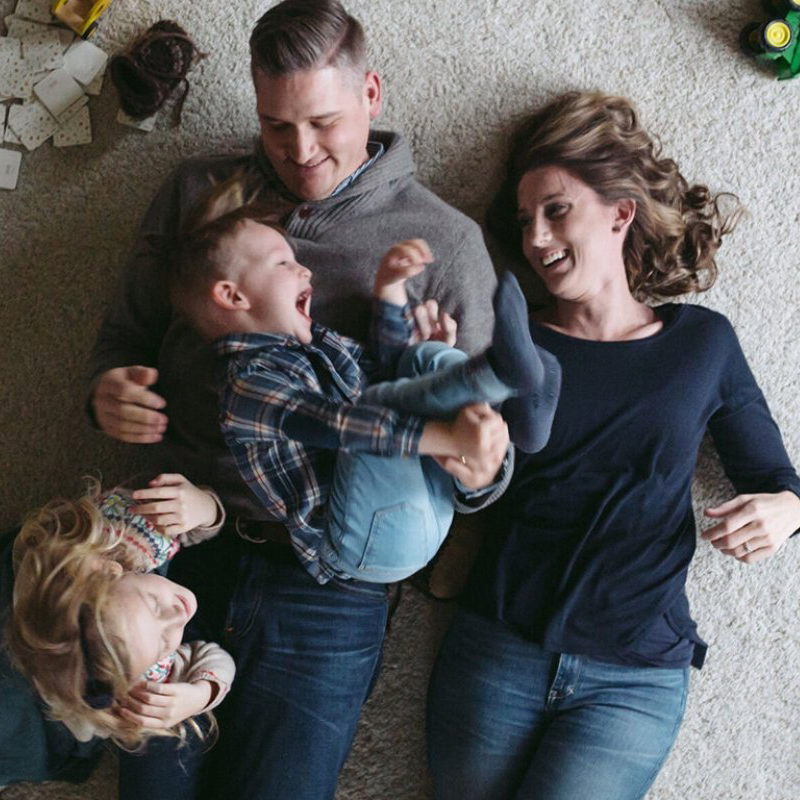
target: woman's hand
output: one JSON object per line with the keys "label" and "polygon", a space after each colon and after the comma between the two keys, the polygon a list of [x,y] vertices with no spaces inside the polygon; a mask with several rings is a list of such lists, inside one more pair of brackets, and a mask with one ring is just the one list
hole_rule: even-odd
{"label": "woman's hand", "polygon": [[793,533],[800,528],[800,498],[790,490],[777,493],[742,494],[714,508],[709,508],[704,511],[705,516],[722,521],[703,532],[702,536],[725,555],[730,555],[747,564],[759,562],[772,556]]}
{"label": "woman's hand", "polygon": [[210,493],[197,487],[180,474],[161,474],[149,482],[149,488],[134,491],[131,496],[139,503],[131,510],[149,519],[159,531],[173,537],[200,527],[210,527],[216,522],[218,510],[216,502]]}
{"label": "woman's hand", "polygon": [[134,686],[120,703],[116,712],[120,717],[139,726],[154,729],[169,728],[203,711],[212,699],[214,687],[210,681],[201,680],[191,683],[175,683],[165,684],[153,682],[142,682]]}

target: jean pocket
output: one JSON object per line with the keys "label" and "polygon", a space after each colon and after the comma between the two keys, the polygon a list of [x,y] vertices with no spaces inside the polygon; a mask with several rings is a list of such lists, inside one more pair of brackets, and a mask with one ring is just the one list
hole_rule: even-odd
{"label": "jean pocket", "polygon": [[368,575],[374,572],[390,574],[396,570],[398,578],[407,575],[425,566],[436,551],[430,541],[435,538],[430,530],[431,522],[424,510],[406,502],[374,510],[369,532],[358,567],[359,572]]}
{"label": "jean pocket", "polygon": [[256,620],[262,600],[262,590],[263,580],[269,577],[265,575],[261,577],[261,570],[257,568],[257,562],[246,555],[240,558],[237,584],[230,601],[224,629],[226,642],[233,643],[248,633]]}

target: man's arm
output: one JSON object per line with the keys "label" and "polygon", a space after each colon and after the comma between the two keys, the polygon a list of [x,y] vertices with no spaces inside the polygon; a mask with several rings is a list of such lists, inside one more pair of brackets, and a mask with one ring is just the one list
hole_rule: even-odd
{"label": "man's arm", "polygon": [[165,400],[150,388],[159,379],[155,367],[160,346],[172,318],[172,314],[162,262],[164,242],[176,236],[180,211],[180,170],[176,170],[161,187],[147,211],[138,229],[136,243],[124,271],[122,280],[98,333],[90,359],[91,379],[88,409],[96,425],[113,438],[135,443],[150,443],[160,441],[167,424],[167,417],[161,410],[166,404]]}
{"label": "man's arm", "polygon": [[478,224],[470,223],[466,228],[460,246],[447,260],[444,253],[436,255],[443,259],[437,283],[429,293],[438,300],[440,308],[445,310],[458,322],[458,332],[456,346],[473,356],[487,347],[491,340],[494,318],[491,300],[497,284],[496,275]]}

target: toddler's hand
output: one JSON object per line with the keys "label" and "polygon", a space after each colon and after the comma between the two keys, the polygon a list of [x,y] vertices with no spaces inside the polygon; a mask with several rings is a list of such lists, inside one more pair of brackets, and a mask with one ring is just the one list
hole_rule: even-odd
{"label": "toddler's hand", "polygon": [[451,347],[455,345],[457,334],[457,322],[446,312],[440,310],[436,299],[429,299],[413,307],[412,311],[415,321],[416,330],[411,342],[432,341],[440,341]]}
{"label": "toddler's hand", "polygon": [[398,305],[404,305],[408,300],[404,284],[407,279],[423,271],[426,265],[433,261],[433,256],[427,243],[421,239],[413,239],[398,243],[389,249],[381,261],[376,276],[374,288],[374,294],[381,300]]}
{"label": "toddler's hand", "polygon": [[192,683],[174,683],[166,684],[144,681],[134,686],[120,703],[117,710],[118,716],[139,726],[158,729],[171,727],[203,711],[208,705],[212,697],[213,687],[210,681],[202,680]]}
{"label": "toddler's hand", "polygon": [[139,503],[131,510],[144,516],[152,522],[159,531],[173,537],[200,527],[210,527],[216,520],[218,511],[216,502],[210,493],[197,487],[180,474],[161,474],[149,482],[149,488],[134,491],[131,496]]}

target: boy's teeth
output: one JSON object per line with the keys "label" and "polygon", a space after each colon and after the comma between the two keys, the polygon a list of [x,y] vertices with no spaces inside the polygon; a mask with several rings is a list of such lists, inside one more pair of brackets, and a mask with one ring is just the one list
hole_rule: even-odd
{"label": "boy's teeth", "polygon": [[562,250],[551,253],[542,259],[542,264],[546,267],[559,260],[563,258],[567,255],[566,251]]}

